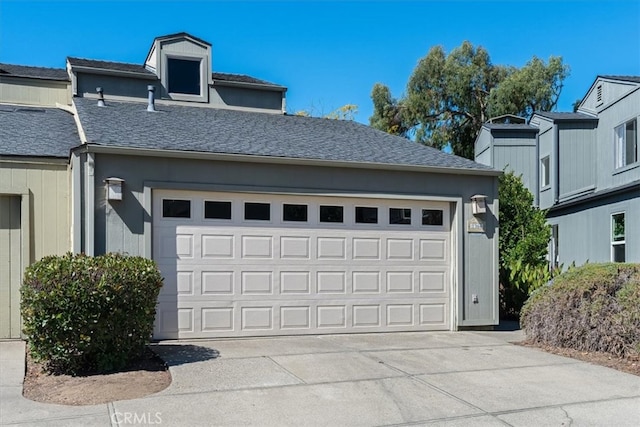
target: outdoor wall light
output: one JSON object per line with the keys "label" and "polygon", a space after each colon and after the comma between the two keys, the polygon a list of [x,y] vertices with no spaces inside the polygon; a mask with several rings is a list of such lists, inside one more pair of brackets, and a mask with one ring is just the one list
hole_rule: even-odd
{"label": "outdoor wall light", "polygon": [[485,201],[487,197],[486,195],[485,195],[478,194],[471,197],[472,207],[472,212],[474,215],[479,214],[485,214],[486,212],[486,205]]}
{"label": "outdoor wall light", "polygon": [[123,179],[115,177],[105,178],[106,188],[106,196],[107,200],[122,200],[123,197],[122,188],[124,181]]}

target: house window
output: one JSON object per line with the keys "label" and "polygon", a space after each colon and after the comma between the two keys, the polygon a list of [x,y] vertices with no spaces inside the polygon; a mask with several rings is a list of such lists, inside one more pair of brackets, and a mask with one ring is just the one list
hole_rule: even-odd
{"label": "house window", "polygon": [[167,88],[169,93],[196,95],[201,95],[201,60],[193,60],[173,58],[167,58],[167,72],[168,76],[167,81]]}
{"label": "house window", "polygon": [[411,209],[405,208],[389,208],[389,224],[398,224],[411,225]]}
{"label": "house window", "polygon": [[231,202],[217,201],[204,201],[204,219],[220,219],[231,220]]}
{"label": "house window", "polygon": [[541,169],[540,173],[541,181],[541,187],[545,187],[550,185],[550,175],[549,168],[550,158],[551,157],[547,156],[542,159],[541,160]]}
{"label": "house window", "polygon": [[426,209],[422,209],[422,225],[428,225],[443,226],[443,210]]}
{"label": "house window", "polygon": [[615,143],[615,167],[620,168],[638,161],[637,132],[637,119],[633,119],[615,128],[614,145]]}
{"label": "house window", "polygon": [[253,220],[270,221],[270,203],[258,203],[246,202],[244,205],[244,220]]}
{"label": "house window", "polygon": [[162,204],[162,216],[165,218],[190,218],[191,216],[190,209],[191,205],[190,200],[163,199]]}
{"label": "house window", "polygon": [[320,222],[333,223],[343,223],[343,214],[344,208],[341,206],[322,206],[321,204],[319,215]]}
{"label": "house window", "polygon": [[625,213],[616,213],[611,216],[612,220],[611,222],[612,226],[611,231],[612,231],[611,238],[611,260],[614,262],[625,262],[626,258],[625,253]]}
{"label": "house window", "polygon": [[378,224],[378,208],[374,207],[355,207],[355,222],[357,223]]}
{"label": "house window", "polygon": [[307,216],[308,212],[307,205],[303,205],[283,204],[283,221],[303,222],[307,222]]}

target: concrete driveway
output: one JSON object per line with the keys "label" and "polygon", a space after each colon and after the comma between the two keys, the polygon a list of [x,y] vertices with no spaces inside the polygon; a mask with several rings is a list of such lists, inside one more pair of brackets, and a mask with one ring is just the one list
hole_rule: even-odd
{"label": "concrete driveway", "polygon": [[86,407],[69,407],[31,402],[21,397],[19,356],[22,343],[0,343],[1,370],[0,425],[157,425],[180,426],[218,425],[366,425],[519,425],[623,425],[636,426],[640,424],[640,377],[515,345],[508,341],[521,339],[518,332],[466,332],[343,335],[160,343],[155,349],[169,364],[173,379],[172,385],[162,392],[145,398]]}

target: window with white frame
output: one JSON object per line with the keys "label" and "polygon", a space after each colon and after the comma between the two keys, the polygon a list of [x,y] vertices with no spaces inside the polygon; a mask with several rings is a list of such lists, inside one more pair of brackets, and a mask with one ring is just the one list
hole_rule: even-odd
{"label": "window with white frame", "polygon": [[542,157],[540,167],[541,187],[545,187],[549,185],[550,185],[550,169],[549,171],[550,158],[551,157],[547,156],[543,158]]}
{"label": "window with white frame", "polygon": [[626,258],[625,251],[625,213],[616,213],[611,215],[611,260],[614,262],[625,262]]}
{"label": "window with white frame", "polygon": [[615,167],[620,168],[638,161],[637,126],[637,119],[633,119],[615,128],[614,142],[615,162]]}

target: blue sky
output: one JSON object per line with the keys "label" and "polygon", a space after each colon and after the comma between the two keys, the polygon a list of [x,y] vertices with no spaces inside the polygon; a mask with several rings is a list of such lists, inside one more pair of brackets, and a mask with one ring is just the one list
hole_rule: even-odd
{"label": "blue sky", "polygon": [[584,95],[597,74],[640,75],[640,1],[475,1],[342,1],[293,2],[195,1],[37,1],[0,0],[0,62],[64,68],[66,56],[137,63],[142,63],[155,36],[185,31],[213,43],[213,67],[215,71],[246,74],[287,86],[288,111],[309,110],[315,115],[324,115],[345,104],[357,104],[360,110],[355,119],[366,124],[372,112],[370,92],[375,82],[387,83],[396,97],[401,96],[409,76],[418,61],[433,45],[442,45],[447,52],[467,40],[488,50],[494,64],[522,66],[534,55],[546,59],[551,55],[562,56],[571,69],[557,109],[570,111],[574,101]]}

